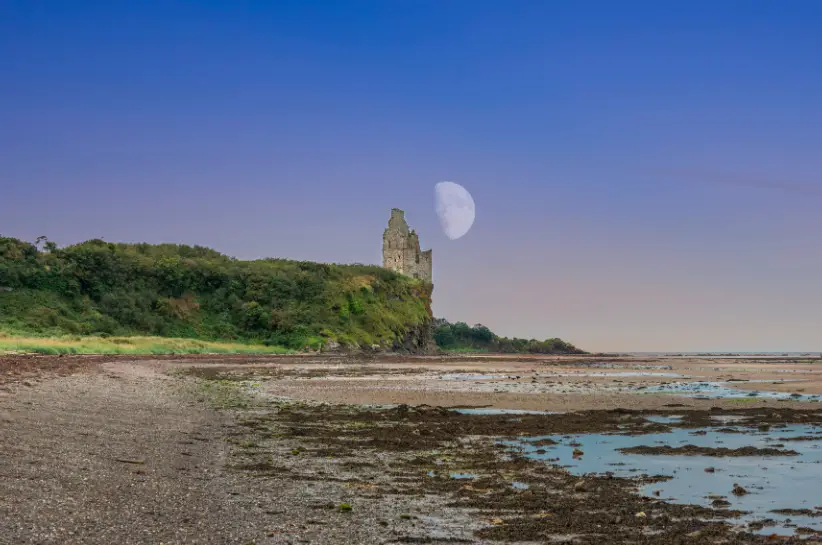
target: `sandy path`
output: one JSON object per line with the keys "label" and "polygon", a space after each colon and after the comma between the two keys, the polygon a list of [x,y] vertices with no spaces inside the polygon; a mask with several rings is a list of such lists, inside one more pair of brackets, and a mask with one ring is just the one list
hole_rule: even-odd
{"label": "sandy path", "polygon": [[[209,407],[207,394],[190,380],[163,375],[161,371],[175,367],[166,361],[102,361],[90,371],[68,376],[43,376],[5,385],[0,394],[0,545],[196,545],[361,544],[398,544],[400,538],[419,539],[435,545],[446,541],[429,540],[431,535],[458,536],[478,545],[489,542],[470,539],[478,524],[466,510],[449,510],[439,501],[403,494],[387,502],[341,480],[337,464],[323,456],[306,460],[293,456],[292,448],[300,445],[268,437],[266,449],[275,464],[290,468],[282,477],[261,477],[229,468],[243,460],[237,453],[260,452],[229,444],[226,440],[244,428],[237,422],[248,417],[247,410],[215,411]],[[356,505],[355,523],[350,513],[327,508],[349,502]],[[403,513],[414,513],[420,519],[403,520]],[[385,478],[380,472],[370,478]]]}
{"label": "sandy path", "polygon": [[262,534],[251,510],[238,508],[227,492],[228,484],[219,471],[225,446],[218,440],[222,418],[177,389],[181,382],[159,380],[149,374],[108,372],[57,378],[28,387],[22,386],[0,399],[0,544],[46,544],[243,543]]}

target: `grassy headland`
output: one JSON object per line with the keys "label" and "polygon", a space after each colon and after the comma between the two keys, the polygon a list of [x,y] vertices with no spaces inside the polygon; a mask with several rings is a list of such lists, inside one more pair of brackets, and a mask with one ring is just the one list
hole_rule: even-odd
{"label": "grassy headland", "polygon": [[[241,261],[200,246],[108,243],[97,239],[61,248],[41,238],[34,244],[0,236],[0,351],[29,351],[47,353],[213,353],[228,352],[273,353],[305,349],[333,348],[337,345],[350,348],[421,349],[432,343],[431,285],[377,266],[326,264],[279,259]],[[461,345],[450,341],[443,344],[442,349],[487,349],[510,346],[492,334],[495,343]],[[566,345],[543,346],[559,353]],[[526,343],[518,347],[534,351],[535,345]]]}

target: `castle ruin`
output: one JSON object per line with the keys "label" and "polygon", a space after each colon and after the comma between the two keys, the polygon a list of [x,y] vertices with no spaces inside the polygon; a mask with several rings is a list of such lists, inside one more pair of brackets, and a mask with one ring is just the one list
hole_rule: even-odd
{"label": "castle ruin", "polygon": [[414,230],[410,230],[401,209],[393,208],[391,214],[388,225],[383,234],[383,266],[401,274],[423,280],[432,283],[432,250],[421,251],[418,236]]}

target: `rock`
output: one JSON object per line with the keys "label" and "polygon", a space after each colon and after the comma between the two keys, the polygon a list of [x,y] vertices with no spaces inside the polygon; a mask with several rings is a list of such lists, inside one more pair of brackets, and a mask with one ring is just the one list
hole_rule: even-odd
{"label": "rock", "polygon": [[587,490],[587,485],[584,481],[580,481],[576,483],[574,487],[574,491],[579,492],[583,492]]}
{"label": "rock", "polygon": [[737,496],[740,496],[748,494],[748,491],[735,482],[732,491],[732,493]]}
{"label": "rock", "polygon": [[144,460],[136,459],[116,458],[113,460],[122,463],[140,465],[146,464]]}

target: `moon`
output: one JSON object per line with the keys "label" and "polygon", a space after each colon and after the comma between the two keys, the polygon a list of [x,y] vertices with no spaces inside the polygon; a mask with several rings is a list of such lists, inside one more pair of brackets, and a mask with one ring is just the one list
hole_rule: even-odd
{"label": "moon", "polygon": [[452,240],[459,239],[469,231],[475,221],[475,203],[470,193],[462,186],[456,183],[448,181],[443,181],[435,184],[435,197],[436,211],[442,228],[447,237]]}

